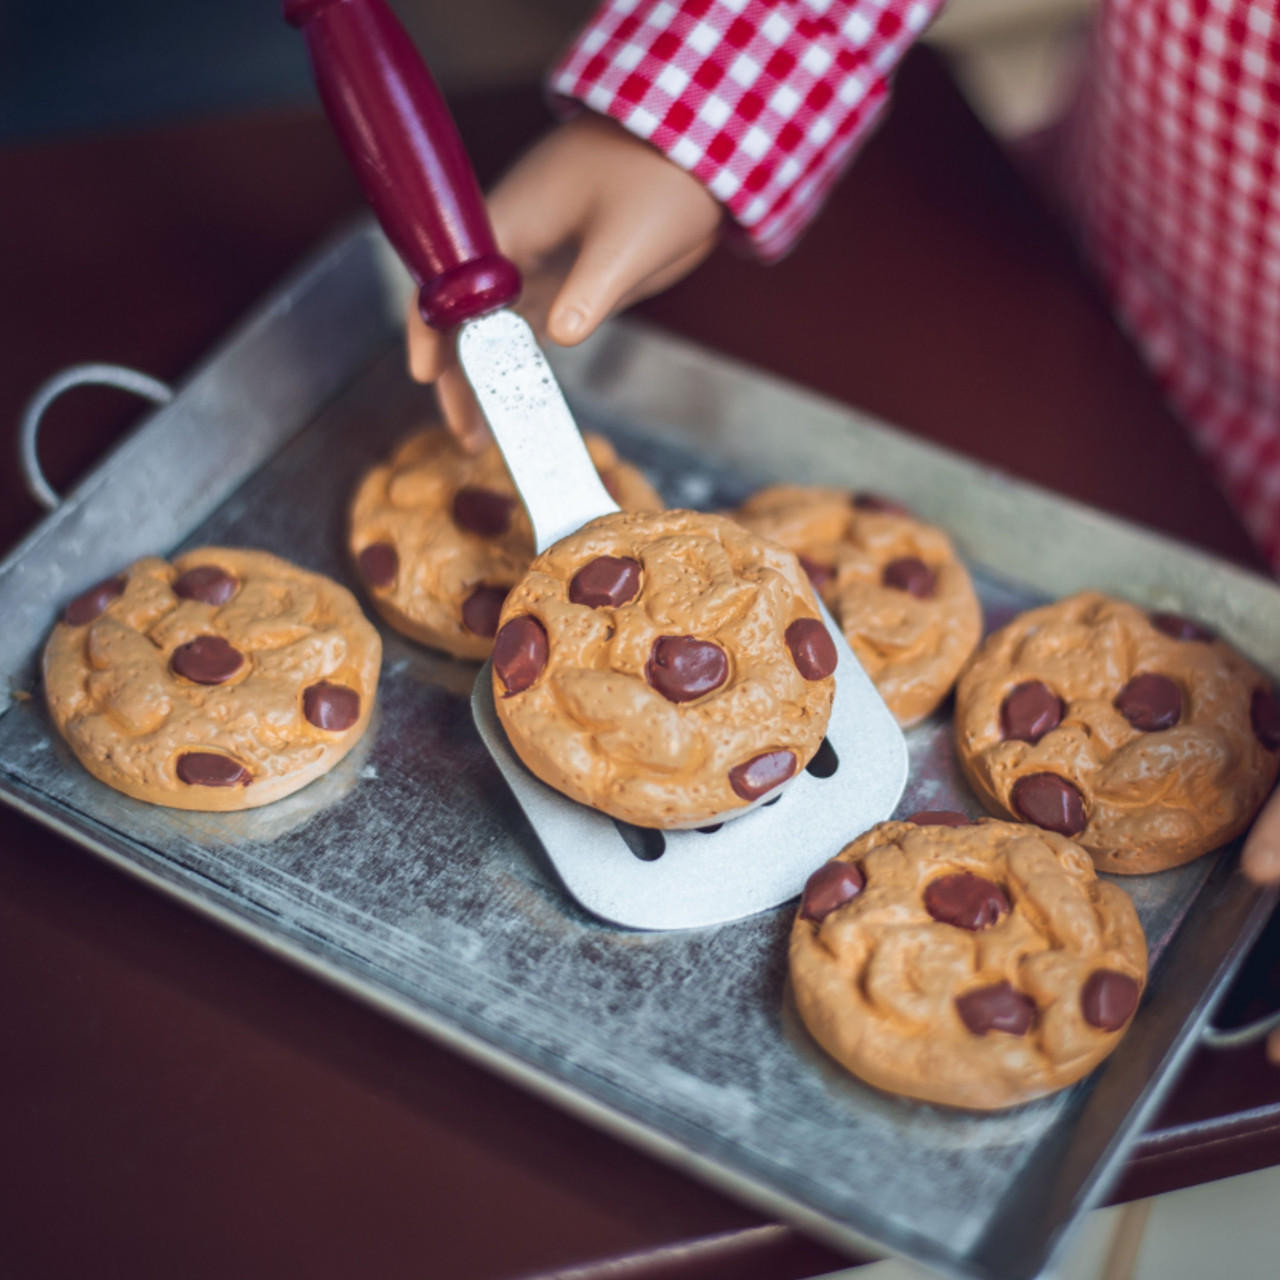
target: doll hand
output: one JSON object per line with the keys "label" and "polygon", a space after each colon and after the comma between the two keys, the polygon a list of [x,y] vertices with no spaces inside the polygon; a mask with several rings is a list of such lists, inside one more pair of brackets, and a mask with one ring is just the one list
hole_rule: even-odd
{"label": "doll hand", "polygon": [[[1272,884],[1280,882],[1280,788],[1271,797],[1258,816],[1246,840],[1242,856],[1242,868],[1250,878],[1261,884]],[[1280,1065],[1280,1031],[1274,1031],[1269,1038],[1267,1046],[1268,1057],[1275,1065]]]}
{"label": "doll hand", "polygon": [[[557,128],[527,152],[489,196],[488,209],[497,244],[524,274],[524,290],[517,308],[539,335],[566,346],[582,341],[611,313],[671,285],[703,260],[717,243],[722,209],[698,180],[611,120],[585,112]],[[409,303],[407,323],[409,373],[418,381],[435,383],[445,422],[466,450],[477,451],[487,442],[488,428],[456,361],[452,336],[430,329],[419,316],[415,297]]]}

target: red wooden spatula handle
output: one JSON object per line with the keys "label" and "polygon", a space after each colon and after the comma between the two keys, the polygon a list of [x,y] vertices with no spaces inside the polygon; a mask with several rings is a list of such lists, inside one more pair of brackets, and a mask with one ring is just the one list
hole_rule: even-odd
{"label": "red wooden spatula handle", "polygon": [[521,289],[519,270],[498,252],[477,181],[442,96],[409,38],[383,0],[283,0],[284,17],[304,33],[322,103],[380,224],[419,286],[419,309],[428,324],[444,330],[514,301]]}

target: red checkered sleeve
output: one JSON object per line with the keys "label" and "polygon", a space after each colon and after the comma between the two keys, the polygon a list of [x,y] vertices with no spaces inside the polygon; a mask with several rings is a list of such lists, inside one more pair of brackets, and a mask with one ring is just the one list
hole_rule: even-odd
{"label": "red checkered sleeve", "polygon": [[699,179],[731,213],[761,257],[771,260],[783,255],[814,215],[850,154],[867,135],[886,102],[893,68],[939,9],[944,0],[606,0],[554,70],[549,83],[553,93],[610,116]]}

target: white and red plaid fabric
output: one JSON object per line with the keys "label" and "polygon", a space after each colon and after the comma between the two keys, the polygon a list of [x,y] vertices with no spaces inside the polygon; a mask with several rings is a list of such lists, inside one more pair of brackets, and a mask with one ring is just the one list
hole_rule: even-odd
{"label": "white and red plaid fabric", "polygon": [[[1079,99],[1066,124],[1064,184],[1085,248],[1096,262],[1122,318],[1273,567],[1280,567],[1280,7],[1275,0],[1102,0]],[[728,209],[762,258],[780,257],[819,209],[822,198],[881,113],[895,65],[935,14],[943,0],[607,0],[552,74],[551,89],[616,119],[703,181]]]}

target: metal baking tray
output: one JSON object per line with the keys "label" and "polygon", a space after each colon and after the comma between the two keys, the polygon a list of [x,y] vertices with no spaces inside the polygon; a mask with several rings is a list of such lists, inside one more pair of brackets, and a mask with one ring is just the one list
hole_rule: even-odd
{"label": "metal baking tray", "polygon": [[[355,585],[343,548],[344,509],[356,477],[429,413],[429,396],[402,373],[400,306],[408,284],[375,228],[361,222],[284,286],[0,565],[0,791],[6,800],[120,866],[591,1122],[837,1247],[900,1252],[945,1273],[1016,1280],[1039,1272],[1081,1212],[1097,1201],[1198,1038],[1214,1002],[1274,905],[1243,880],[1233,853],[1127,882],[1150,940],[1151,982],[1133,1027],[1111,1058],[1086,1081],[1056,1096],[995,1116],[958,1113],[880,1095],[843,1074],[811,1043],[795,1016],[785,981],[791,906],[711,929],[642,934],[591,918],[564,893],[472,725],[468,698],[475,670],[386,632],[379,711],[367,739],[329,775],[277,804],[245,813],[197,814],[148,806],[113,793],[75,764],[49,723],[38,688],[38,652],[62,602],[136,557],[209,542],[263,547]],[[1271,582],[903,435],[854,411],[627,322],[553,358],[580,423],[606,432],[675,505],[724,508],[767,481],[818,482],[887,491],[951,531],[975,574],[990,628],[1030,604],[1090,586],[1206,618],[1270,672],[1280,672],[1280,591]],[[955,771],[945,713],[908,732],[913,770],[900,810],[978,806]]]}

